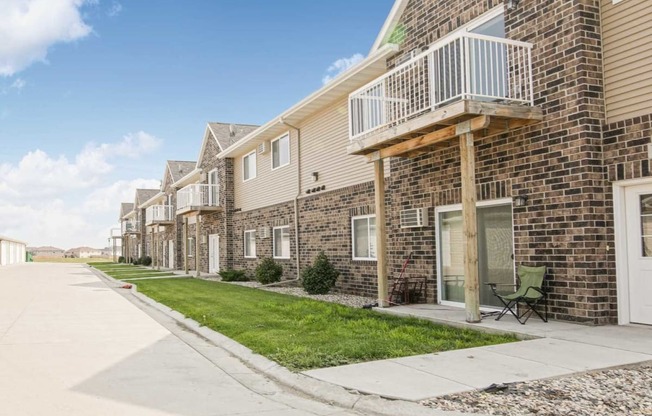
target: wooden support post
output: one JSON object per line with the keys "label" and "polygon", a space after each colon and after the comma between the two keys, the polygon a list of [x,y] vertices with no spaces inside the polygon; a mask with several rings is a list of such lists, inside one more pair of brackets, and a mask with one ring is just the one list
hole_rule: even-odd
{"label": "wooden support post", "polygon": [[199,250],[200,244],[200,226],[201,216],[197,214],[196,218],[196,222],[195,245],[194,244],[195,252],[195,259],[196,277],[200,277],[200,248]]}
{"label": "wooden support post", "polygon": [[479,306],[478,248],[477,231],[476,200],[475,169],[475,154],[473,133],[467,133],[460,136],[462,191],[462,203],[463,225],[464,247],[465,297],[466,321],[470,323],[476,323],[481,321]]}
{"label": "wooden support post", "polygon": [[183,236],[184,258],[184,264],[185,274],[187,275],[189,274],[188,255],[188,218],[184,216],[183,232]]}
{"label": "wooden support post", "polygon": [[376,238],[377,271],[378,279],[378,303],[379,307],[389,307],[388,296],[388,284],[387,269],[386,246],[385,191],[384,164],[383,159],[379,159],[374,162],[375,184]]}
{"label": "wooden support post", "polygon": [[155,228],[155,233],[156,231],[155,238],[155,246],[156,266],[156,270],[160,270],[160,258],[159,247],[160,243],[159,232],[159,228],[158,224]]}

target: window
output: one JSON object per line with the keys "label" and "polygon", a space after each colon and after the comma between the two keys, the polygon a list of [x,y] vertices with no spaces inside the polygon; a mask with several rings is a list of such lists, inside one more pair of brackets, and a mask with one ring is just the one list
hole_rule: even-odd
{"label": "window", "polygon": [[243,157],[243,181],[247,181],[256,177],[256,150],[250,153]]}
{"label": "window", "polygon": [[271,145],[272,149],[272,169],[276,169],[284,166],[289,164],[290,160],[290,143],[289,134],[287,134],[273,141]]}
{"label": "window", "polygon": [[248,230],[244,232],[244,258],[256,258],[256,241],[255,243],[256,231],[254,230]]}
{"label": "window", "polygon": [[218,191],[218,172],[216,168],[208,173],[208,202],[209,206],[219,206],[218,199],[219,196]]}
{"label": "window", "polygon": [[376,236],[375,215],[370,215],[366,216],[352,217],[352,234],[353,256],[353,260],[376,260]]}
{"label": "window", "polygon": [[188,257],[193,257],[195,252],[195,238],[193,237],[189,237],[188,240],[188,249],[187,253]]}
{"label": "window", "polygon": [[273,230],[273,258],[279,258],[286,259],[290,258],[290,239],[289,226],[283,226],[281,227],[275,227]]}

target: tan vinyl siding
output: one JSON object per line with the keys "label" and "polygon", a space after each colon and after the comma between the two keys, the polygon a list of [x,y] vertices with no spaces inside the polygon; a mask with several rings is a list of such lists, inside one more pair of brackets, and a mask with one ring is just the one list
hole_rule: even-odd
{"label": "tan vinyl siding", "polygon": [[290,138],[290,164],[272,171],[271,159],[272,155],[271,148],[271,141],[267,143],[268,151],[264,154],[256,154],[256,177],[243,183],[243,159],[244,155],[234,158],[234,186],[235,207],[245,211],[264,207],[292,200],[297,194],[297,162],[298,156],[297,152],[296,133],[291,131]]}
{"label": "tan vinyl siding", "polygon": [[611,123],[635,117],[652,113],[652,41],[652,0],[624,0],[616,4],[609,0],[602,0],[602,13],[606,106],[608,122]]}
{"label": "tan vinyl siding", "polygon": [[[348,99],[344,99],[325,110],[307,119],[302,128],[302,196],[308,196],[305,190],[324,185],[326,192],[358,184],[373,181],[374,175],[373,163],[366,163],[366,158],[361,156],[348,155],[346,149],[349,144],[348,117]],[[314,183],[312,175],[313,171],[318,173],[318,181]],[[389,161],[386,161],[386,177],[389,173]]]}

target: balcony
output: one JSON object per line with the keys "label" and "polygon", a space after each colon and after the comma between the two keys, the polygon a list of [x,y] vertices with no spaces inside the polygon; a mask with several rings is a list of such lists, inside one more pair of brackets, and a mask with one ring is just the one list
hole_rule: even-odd
{"label": "balcony", "polygon": [[[541,110],[533,106],[532,60],[531,56],[532,44],[466,32],[462,32],[441,40],[427,50],[351,94],[349,98],[350,132],[351,144],[348,149],[349,154],[369,154],[409,139],[424,136],[437,130],[475,119],[477,128],[496,133],[540,121],[542,117]],[[441,132],[439,142],[454,137]],[[398,150],[387,156],[405,156]],[[486,116],[481,121],[477,116]],[[432,139],[425,142],[431,145]]]}
{"label": "balcony", "polygon": [[219,201],[219,185],[197,184],[192,185],[188,185],[177,192],[177,214],[182,214],[217,211],[221,209]]}
{"label": "balcony", "polygon": [[156,205],[146,208],[146,226],[157,225],[161,225],[170,224],[174,222],[175,216],[175,211],[173,206],[167,205]]}
{"label": "balcony", "polygon": [[139,221],[135,220],[126,220],[122,222],[122,233],[123,235],[128,234],[140,234],[140,225]]}

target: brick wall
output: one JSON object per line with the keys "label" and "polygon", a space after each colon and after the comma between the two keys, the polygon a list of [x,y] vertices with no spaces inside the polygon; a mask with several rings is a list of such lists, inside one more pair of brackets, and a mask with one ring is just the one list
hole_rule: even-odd
{"label": "brick wall", "polygon": [[[614,322],[616,304],[606,295],[615,283],[614,275],[606,277],[609,258],[606,249],[606,183],[602,166],[601,126],[604,118],[599,31],[599,8],[597,0],[568,1],[540,0],[522,0],[515,11],[506,11],[507,38],[534,43],[533,56],[535,104],[544,110],[544,122],[499,137],[477,140],[476,170],[479,201],[527,193],[529,199],[526,207],[514,209],[515,263],[549,265],[552,279],[551,311],[555,318],[593,323]],[[449,148],[416,158],[392,160],[391,195],[393,209],[388,212],[390,235],[390,272],[396,274],[409,250],[415,254],[414,265],[409,268],[410,275],[426,275],[429,279],[429,300],[434,302],[436,295],[436,253],[434,228],[400,230],[398,221],[400,209],[460,203],[459,144],[453,139]],[[400,23],[405,35],[399,55],[391,60],[390,64],[401,61],[406,53],[426,46],[497,5],[498,1],[446,0],[412,0]]]}

